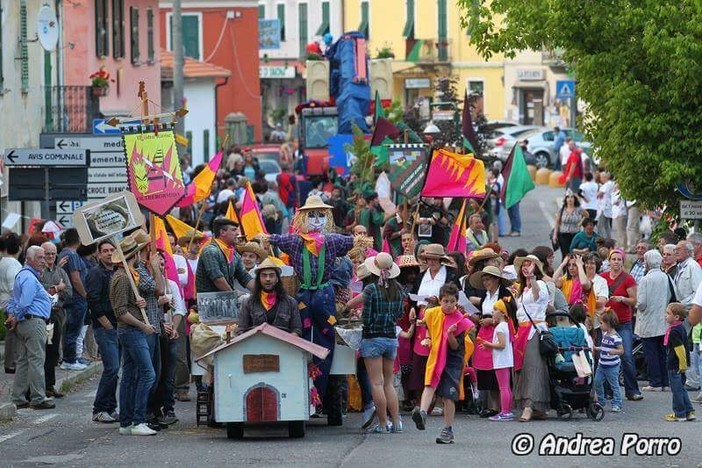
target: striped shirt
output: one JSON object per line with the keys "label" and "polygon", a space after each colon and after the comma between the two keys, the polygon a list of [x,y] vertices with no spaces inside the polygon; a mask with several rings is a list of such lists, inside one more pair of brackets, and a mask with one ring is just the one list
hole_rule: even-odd
{"label": "striped shirt", "polygon": [[607,367],[609,368],[619,366],[620,362],[620,356],[612,353],[618,349],[618,347],[622,345],[622,338],[615,332],[603,333],[600,353],[599,364],[603,367]]}

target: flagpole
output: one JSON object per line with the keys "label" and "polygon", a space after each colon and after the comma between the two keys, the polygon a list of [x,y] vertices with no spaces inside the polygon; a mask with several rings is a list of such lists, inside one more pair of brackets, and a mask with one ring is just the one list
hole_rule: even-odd
{"label": "flagpole", "polygon": [[[203,201],[203,202],[199,211],[194,230],[197,231],[202,218],[207,208],[207,199],[206,197]],[[191,250],[195,235],[191,236],[191,237],[189,241],[188,248],[188,252],[192,251]]]}

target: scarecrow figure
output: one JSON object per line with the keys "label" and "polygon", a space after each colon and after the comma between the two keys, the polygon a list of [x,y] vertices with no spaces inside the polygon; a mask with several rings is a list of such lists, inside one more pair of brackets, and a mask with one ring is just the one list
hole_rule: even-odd
{"label": "scarecrow figure", "polygon": [[342,425],[341,404],[338,389],[338,379],[329,377],[335,341],[335,292],[331,280],[336,258],[345,256],[354,245],[354,237],[332,233],[334,228],[332,207],[324,203],[319,196],[312,195],[307,198],[305,205],[298,210],[292,221],[292,233],[279,235],[273,234],[267,237],[270,243],[289,256],[291,264],[300,280],[300,288],[296,298],[299,304],[303,330],[302,337],[331,350],[325,360],[313,359],[320,372],[313,382],[327,411],[329,425]]}

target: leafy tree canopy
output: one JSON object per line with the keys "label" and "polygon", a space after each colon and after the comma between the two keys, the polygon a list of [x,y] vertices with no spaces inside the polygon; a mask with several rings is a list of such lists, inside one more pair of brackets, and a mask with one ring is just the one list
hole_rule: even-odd
{"label": "leafy tree canopy", "polygon": [[598,155],[615,176],[625,196],[649,207],[666,204],[677,212],[680,194],[675,191],[676,184],[688,179],[702,187],[702,92],[702,2],[690,0],[458,0],[462,13],[463,26],[469,29],[471,42],[485,58],[500,53],[510,57],[520,50],[563,50],[563,58],[577,77],[577,93],[588,105],[585,128],[592,138]]}

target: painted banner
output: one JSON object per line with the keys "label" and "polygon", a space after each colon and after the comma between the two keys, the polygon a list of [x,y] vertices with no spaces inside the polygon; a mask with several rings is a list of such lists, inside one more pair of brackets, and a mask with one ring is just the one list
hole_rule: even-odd
{"label": "painted banner", "polygon": [[486,194],[486,177],[484,163],[472,155],[455,153],[442,149],[434,150],[426,175],[424,186],[421,191],[422,196],[432,197],[469,198],[484,198]]}
{"label": "painted banner", "polygon": [[122,232],[140,227],[144,223],[144,219],[133,193],[125,191],[108,197],[102,200],[82,206],[73,214],[73,221],[83,245],[90,245],[103,239],[109,238]]}
{"label": "painted banner", "polygon": [[388,160],[390,165],[390,169],[388,175],[392,188],[405,197],[412,198],[419,194],[422,187],[422,183],[425,175],[427,164],[426,146],[422,144],[393,144],[388,146]]}
{"label": "painted banner", "polygon": [[156,132],[141,132],[145,127],[126,127],[123,134],[125,155],[127,163],[129,187],[140,205],[158,215],[163,216],[169,212],[185,194],[186,190],[182,175],[175,139],[174,132],[166,129]]}

